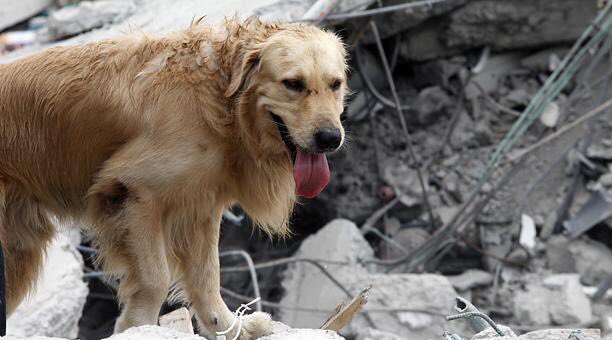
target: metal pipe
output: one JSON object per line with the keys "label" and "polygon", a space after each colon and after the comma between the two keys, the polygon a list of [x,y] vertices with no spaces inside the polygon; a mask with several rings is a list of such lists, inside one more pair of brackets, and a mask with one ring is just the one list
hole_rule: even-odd
{"label": "metal pipe", "polygon": [[497,333],[498,335],[503,336],[504,334],[501,330],[491,318],[487,315],[479,311],[472,303],[465,299],[460,297],[456,297],[456,305],[452,308],[460,314],[448,316],[446,320],[455,320],[461,318],[465,318],[468,324],[472,329],[475,333],[479,333],[489,328],[493,328]]}
{"label": "metal pipe", "polygon": [[[481,312],[469,301],[461,297],[456,297],[456,303],[453,310],[458,313]],[[476,333],[478,333],[490,327],[488,323],[484,319],[477,317],[470,317],[466,319],[466,321],[472,330]]]}

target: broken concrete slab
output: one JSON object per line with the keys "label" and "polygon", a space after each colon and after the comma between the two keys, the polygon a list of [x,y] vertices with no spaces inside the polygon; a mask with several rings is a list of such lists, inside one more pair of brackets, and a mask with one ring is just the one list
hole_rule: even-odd
{"label": "broken concrete slab", "polygon": [[[450,307],[454,305],[456,293],[450,283],[444,276],[432,274],[370,274],[363,277],[359,277],[350,285],[354,286],[366,281],[373,284],[368,304],[364,311],[389,309],[389,312],[377,312],[369,313],[369,317],[377,327],[391,333],[400,335],[408,339],[423,339],[437,337],[447,329],[448,323],[443,317],[449,313]],[[359,315],[350,326],[349,330],[358,333],[362,330],[371,327],[363,315]],[[460,323],[454,329],[467,331],[467,325]]]}
{"label": "broken concrete slab", "polygon": [[137,7],[135,2],[128,0],[99,0],[97,1],[83,1],[75,6],[68,6],[52,12],[49,15],[47,25],[50,34],[53,40],[81,33],[92,29],[97,28],[109,23],[116,23],[121,21],[134,13]]}
{"label": "broken concrete slab", "polygon": [[402,45],[400,47],[399,54],[405,61],[414,61],[418,62],[427,61],[443,57],[448,57],[458,55],[463,51],[459,48],[450,48],[441,37],[444,37],[445,27],[445,23],[444,26],[435,21],[425,21],[419,25],[400,34],[401,34]]}
{"label": "broken concrete slab", "polygon": [[[302,244],[294,256],[300,258],[306,258],[346,262],[346,265],[325,264],[326,268],[331,272],[338,281],[344,284],[351,281],[358,276],[364,277],[368,272],[358,261],[362,259],[369,259],[374,257],[374,252],[362,235],[358,227],[352,221],[338,219],[329,223],[315,234],[307,238]],[[330,281],[320,270],[308,263],[296,263],[287,268],[282,285],[286,293],[280,303],[287,305],[327,310],[332,311],[338,303],[348,298],[344,292]],[[326,320],[328,313],[317,314],[301,311],[283,310],[279,320],[294,327],[308,327],[313,328],[320,327]],[[364,287],[359,287],[355,292],[360,290]]]}
{"label": "broken concrete slab", "polygon": [[569,240],[563,236],[554,236],[547,242],[546,253],[549,268],[558,273],[565,273],[578,272],[582,283],[586,285],[593,286],[597,285],[608,276],[612,274],[612,250],[602,243],[598,242],[586,237],[574,240]]}
{"label": "broken concrete slab", "polygon": [[[174,329],[153,325],[145,325],[131,328],[121,333],[113,335],[103,340],[197,340],[208,340],[201,336],[182,332]],[[276,331],[271,335],[260,337],[261,340],[343,340],[345,338],[332,331],[317,329],[290,329]],[[2,338],[4,340],[67,340],[68,338],[62,338],[39,336],[30,336],[26,337],[14,336],[7,336]],[[74,339],[74,337],[69,338]]]}
{"label": "broken concrete slab", "polygon": [[159,317],[159,325],[162,327],[171,328],[181,332],[190,334],[194,334],[193,325],[191,321],[191,315],[189,311],[186,307],[182,307],[169,313],[163,315]]}
{"label": "broken concrete slab", "polygon": [[605,161],[612,161],[612,139],[603,139],[598,143],[594,143],[587,148],[586,155],[589,158]]}
{"label": "broken concrete slab", "polygon": [[453,134],[451,135],[450,142],[453,147],[457,149],[462,149],[475,148],[490,145],[492,141],[492,133],[488,125],[481,120],[476,120],[469,116],[466,112],[461,112]]}
{"label": "broken concrete slab", "polygon": [[401,33],[404,44],[399,52],[402,57],[412,61],[422,61],[455,55],[467,50],[487,46],[497,51],[520,48],[530,48],[572,42],[582,33],[597,13],[597,1],[563,0],[552,2],[545,0],[519,0],[515,1],[473,0],[447,13],[444,20],[429,20]]}
{"label": "broken concrete slab", "polygon": [[511,328],[503,325],[498,325],[498,327],[502,332],[505,336],[499,336],[496,331],[492,328],[488,328],[474,335],[470,340],[487,340],[492,339],[501,340],[518,339],[517,335],[513,332]]}
{"label": "broken concrete slab", "polygon": [[480,0],[470,2],[450,14],[450,24],[446,32],[445,41],[448,47],[461,47],[490,46],[495,49],[506,49],[544,46],[562,42],[572,42],[581,35],[584,30],[597,14],[597,0],[560,0],[553,2],[546,0],[520,0],[499,2],[495,0]]}
{"label": "broken concrete slab", "polygon": [[499,103],[504,106],[510,108],[518,106],[527,106],[530,100],[531,100],[531,96],[529,92],[528,92],[526,88],[518,88],[512,90],[509,92],[499,100]]}
{"label": "broken concrete slab", "polygon": [[78,322],[81,316],[88,292],[87,284],[82,280],[83,270],[83,260],[76,247],[80,242],[79,231],[73,230],[66,233],[58,233],[55,238],[47,249],[43,267],[38,281],[33,290],[11,315],[7,321],[7,335],[22,337],[29,337],[38,335],[76,338],[78,333]]}
{"label": "broken concrete slab", "polygon": [[155,325],[144,325],[146,326],[135,327],[128,329],[121,333],[113,335],[104,340],[163,340],[167,339],[182,340],[201,340],[206,339],[198,335],[184,333],[176,330]]}
{"label": "broken concrete slab", "polygon": [[553,297],[550,290],[538,284],[532,284],[527,285],[526,289],[517,292],[514,297],[514,315],[521,324],[530,325],[551,325],[551,319],[548,306]]}
{"label": "broken concrete slab", "polygon": [[8,335],[1,338],[4,340],[68,340],[65,338],[58,338],[54,337],[38,336],[24,337],[12,336]]}
{"label": "broken concrete slab", "polygon": [[[92,30],[69,39],[56,43],[37,44],[30,47],[23,48],[0,57],[1,64],[55,45],[69,45],[94,41],[119,36],[131,31],[136,27],[140,31],[152,34],[164,33],[188,27],[195,17],[204,16],[208,23],[219,23],[224,17],[235,15],[242,17],[252,14],[255,9],[272,3],[276,0],[228,0],[224,1],[206,0],[201,1],[185,0],[149,0],[138,2],[138,9],[129,17],[118,23],[106,25],[101,28]],[[166,15],[158,15],[162,12]]]}
{"label": "broken concrete slab", "polygon": [[6,0],[2,0],[0,3],[0,31],[1,31],[20,22],[28,19],[52,5],[55,2],[51,0],[22,0],[18,1]]}
{"label": "broken concrete slab", "polygon": [[[198,335],[189,334],[172,329],[158,326],[149,325],[131,328],[122,333],[114,335],[105,340],[163,340],[167,339],[184,340],[205,340],[205,338]],[[340,340],[344,339],[335,332],[317,329],[286,329],[258,339],[264,340]]]}
{"label": "broken concrete slab", "polygon": [[612,337],[612,314],[607,314],[602,316],[602,322],[601,320],[603,336],[607,339],[608,337]]}
{"label": "broken concrete slab", "polygon": [[[346,261],[344,265],[325,264],[326,267],[345,288],[352,292],[359,292],[365,285],[372,284],[367,306],[355,318],[348,327],[348,332],[357,334],[372,325],[365,319],[364,313],[380,329],[409,338],[420,338],[435,337],[443,332],[446,322],[443,317],[454,303],[457,294],[445,276],[430,274],[373,274],[358,261],[374,257],[373,251],[363,237],[356,225],[346,220],[334,220],[318,232],[304,241],[294,256],[336,261]],[[286,305],[327,310],[332,311],[337,303],[348,299],[345,293],[335,285],[316,268],[306,263],[297,263],[286,270],[283,284],[286,294],[280,303]],[[325,321],[328,313],[315,314],[308,312],[283,310],[279,319],[284,323],[297,327],[320,327]],[[368,314],[368,309],[378,310]]]}
{"label": "broken concrete slab", "polygon": [[438,86],[431,86],[433,87],[428,87],[420,91],[416,99],[412,104],[416,112],[416,119],[419,124],[429,124],[433,122],[443,114],[444,114],[451,105],[452,101],[448,94]]}
{"label": "broken concrete slab", "polygon": [[259,338],[261,340],[339,340],[346,339],[333,331],[316,329],[291,329],[286,331]]}
{"label": "broken concrete slab", "polygon": [[467,59],[463,56],[459,55],[448,59],[438,59],[414,65],[410,69],[414,76],[412,80],[416,88],[424,88],[434,86],[442,86],[442,88],[450,88],[450,79],[455,76],[458,76],[460,71],[466,71],[465,67]]}
{"label": "broken concrete slab", "polygon": [[482,95],[482,90],[488,94],[498,90],[504,77],[519,67],[522,54],[515,52],[490,55],[482,70],[478,74],[474,75],[468,84],[465,89],[465,94],[468,99],[476,98]]}
{"label": "broken concrete slab", "polygon": [[612,172],[611,172],[601,175],[598,181],[605,187],[607,188],[612,187]]}
{"label": "broken concrete slab", "polygon": [[547,48],[530,55],[522,59],[520,63],[522,66],[533,71],[540,72],[552,72],[556,67],[559,60],[562,60],[569,51],[569,48],[564,46],[556,46],[558,47]]}
{"label": "broken concrete slab", "polygon": [[359,333],[354,340],[408,340],[395,334],[379,330],[372,328],[367,328]]}
{"label": "broken concrete slab", "polygon": [[548,340],[569,339],[570,334],[577,331],[581,332],[583,337],[580,339],[589,340],[600,340],[600,329],[546,329],[544,330],[540,330],[529,332],[520,336],[519,339],[522,340]]}
{"label": "broken concrete slab", "polygon": [[592,322],[593,318],[591,303],[580,284],[578,274],[558,274],[547,277],[542,280],[533,280],[527,283],[525,289],[517,292],[514,301],[514,314],[521,324],[538,326],[554,324],[560,325],[581,324]]}
{"label": "broken concrete slab", "polygon": [[398,258],[409,253],[423,244],[429,239],[431,235],[423,228],[406,228],[404,229],[400,229],[392,238],[397,244],[401,245],[404,251],[392,246],[388,246],[385,252],[385,258],[392,259]]}
{"label": "broken concrete slab", "polygon": [[396,195],[398,195],[401,203],[408,207],[413,207],[422,204],[422,192],[418,176],[418,172],[414,169],[410,167],[405,163],[401,161],[396,162],[383,166],[383,180],[394,189]]}
{"label": "broken concrete slab", "polygon": [[570,241],[564,236],[558,235],[554,235],[546,242],[546,255],[548,266],[549,268],[558,273],[572,273],[577,271],[576,266],[576,262],[570,249],[569,246]]}
{"label": "broken concrete slab", "polygon": [[[396,11],[382,15],[376,16],[372,18],[376,23],[379,29],[381,37],[384,39],[401,32],[414,28],[428,20],[443,16],[467,2],[466,0],[451,0],[437,3],[431,6],[420,6],[401,11]],[[405,0],[391,0],[385,2],[385,6],[389,6],[398,4],[405,3]],[[369,31],[364,37],[364,42],[368,43],[374,41]]]}
{"label": "broken concrete slab", "polygon": [[473,288],[491,285],[494,279],[493,276],[488,272],[482,270],[474,269],[469,269],[458,275],[446,276],[455,289],[459,291],[467,291]]}
{"label": "broken concrete slab", "polygon": [[563,340],[568,339],[572,340],[575,338],[570,338],[570,334],[580,334],[581,337],[575,339],[590,340],[600,340],[600,330],[596,329],[546,329],[529,332],[517,337],[508,327],[502,325],[498,325],[507,336],[501,337],[496,334],[491,328],[478,334],[471,338],[471,340],[506,340],[510,339],[529,340]]}
{"label": "broken concrete slab", "polygon": [[572,254],[576,264],[576,268],[581,278],[581,282],[587,285],[596,285],[608,276],[612,274],[612,266],[609,265],[612,263],[612,250],[602,243],[585,238],[581,242],[578,240],[570,243],[569,248]]}
{"label": "broken concrete slab", "polygon": [[[260,7],[255,10],[254,14],[266,20],[293,21],[301,20],[318,0],[281,0],[269,5]],[[363,9],[372,4],[375,0],[349,0],[347,1],[341,1],[337,2],[337,6],[333,7],[327,14],[332,14],[343,13]]]}
{"label": "broken concrete slab", "polygon": [[578,274],[557,274],[545,278],[543,282],[544,286],[562,294],[550,304],[550,312],[552,320],[555,324],[565,325],[572,324],[586,324],[592,321],[593,317],[591,303],[585,294],[580,283],[580,278]]}

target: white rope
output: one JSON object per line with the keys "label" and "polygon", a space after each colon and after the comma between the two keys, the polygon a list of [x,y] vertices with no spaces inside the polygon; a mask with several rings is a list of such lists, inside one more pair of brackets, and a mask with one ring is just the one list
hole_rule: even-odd
{"label": "white rope", "polygon": [[251,310],[250,305],[251,305],[259,301],[262,298],[258,297],[250,302],[246,304],[242,304],[234,313],[234,318],[229,328],[225,331],[217,332],[216,340],[227,340],[226,335],[234,329],[237,323],[237,331],[232,339],[233,340],[237,340],[241,332],[242,322],[241,318],[247,311]]}

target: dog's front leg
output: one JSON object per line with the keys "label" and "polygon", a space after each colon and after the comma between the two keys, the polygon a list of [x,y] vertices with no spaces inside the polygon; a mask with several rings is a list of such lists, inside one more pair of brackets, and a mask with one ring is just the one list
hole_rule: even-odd
{"label": "dog's front leg", "polygon": [[[220,215],[212,217],[199,228],[190,228],[184,230],[181,250],[174,250],[179,258],[179,268],[181,272],[182,286],[195,309],[199,324],[205,328],[208,336],[214,339],[217,332],[226,330],[232,323],[234,315],[225,304],[220,294],[220,280],[218,243],[219,239]],[[269,334],[272,326],[270,316],[265,313],[254,313],[242,318],[240,340],[246,340],[255,339],[261,336]],[[229,335],[230,340],[236,331],[232,331]]]}

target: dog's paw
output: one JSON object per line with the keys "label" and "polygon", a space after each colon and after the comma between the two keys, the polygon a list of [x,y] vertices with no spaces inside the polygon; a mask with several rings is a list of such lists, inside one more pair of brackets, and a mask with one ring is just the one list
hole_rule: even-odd
{"label": "dog's paw", "polygon": [[242,316],[241,325],[241,332],[239,340],[252,340],[268,335],[272,334],[274,325],[274,323],[271,318],[270,314],[262,312],[254,312],[254,313],[247,315]]}

